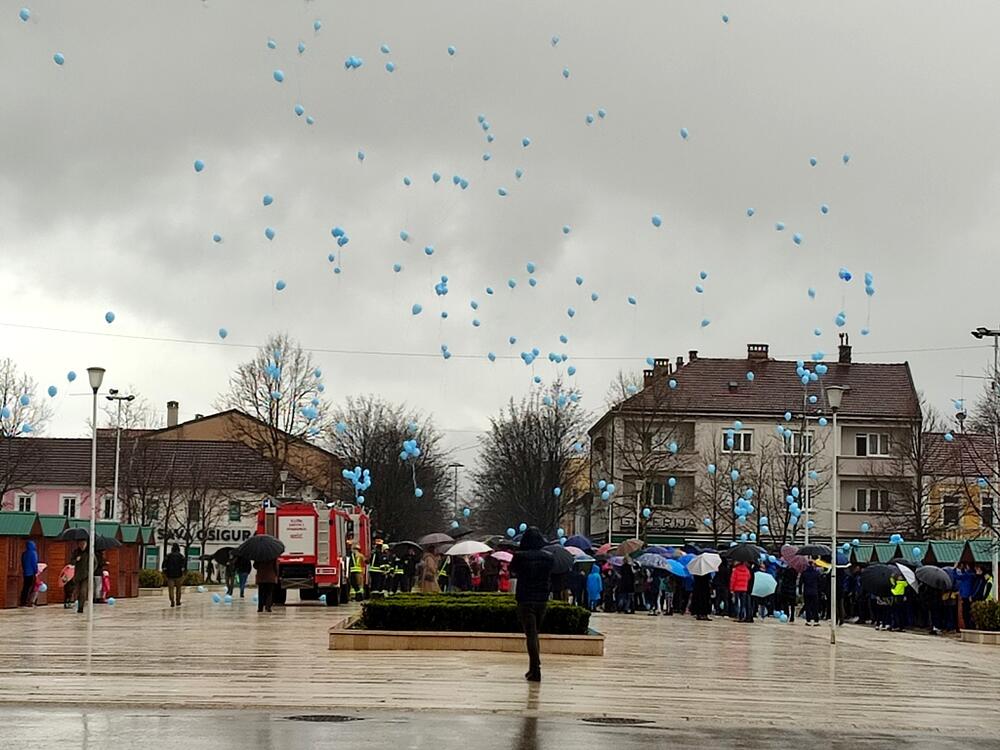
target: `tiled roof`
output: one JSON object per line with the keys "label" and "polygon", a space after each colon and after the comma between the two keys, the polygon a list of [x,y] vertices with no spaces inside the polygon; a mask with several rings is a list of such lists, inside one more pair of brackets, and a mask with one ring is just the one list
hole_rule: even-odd
{"label": "tiled roof", "polygon": [[943,433],[924,433],[923,437],[925,473],[933,476],[952,477],[963,477],[974,480],[980,477],[990,477],[995,471],[996,454],[992,436],[986,434],[962,433],[954,434],[950,442],[946,440]]}
{"label": "tiled roof", "polygon": [[[697,358],[669,372],[667,367],[654,368],[652,377],[641,391],[623,402],[621,409],[660,409],[671,412],[714,413],[729,415],[754,414],[779,417],[787,411],[802,414],[804,386],[796,372],[798,362],[772,359]],[[844,394],[840,413],[842,417],[906,419],[920,419],[919,401],[907,363],[892,364],[827,362],[828,372],[806,388],[807,395],[817,395],[817,404],[805,406],[810,414],[826,413],[823,385],[842,385],[851,389]],[[672,379],[678,383],[676,389],[670,389],[668,383]],[[755,373],[752,381],[747,378],[748,371]]]}
{"label": "tiled roof", "polygon": [[[185,487],[196,481],[200,484],[207,481],[207,486],[214,489],[270,492],[275,481],[273,466],[247,445],[233,441],[197,441],[123,440],[121,448],[121,474],[127,476],[128,464],[132,459],[135,472],[146,472],[150,478],[142,480],[150,486],[163,486],[172,482],[174,486]],[[4,460],[7,449],[25,457],[18,466],[31,466],[30,475],[20,479],[30,486],[89,486],[90,480],[91,441],[86,438],[21,438],[6,438],[9,443],[0,454],[0,461]],[[114,441],[98,439],[97,484],[105,489],[113,484],[114,468]],[[298,489],[300,481],[291,475],[287,484],[290,490]]]}
{"label": "tiled roof", "polygon": [[36,514],[33,512],[0,511],[0,535],[11,536],[21,536],[26,537],[31,535],[34,526],[37,518]]}

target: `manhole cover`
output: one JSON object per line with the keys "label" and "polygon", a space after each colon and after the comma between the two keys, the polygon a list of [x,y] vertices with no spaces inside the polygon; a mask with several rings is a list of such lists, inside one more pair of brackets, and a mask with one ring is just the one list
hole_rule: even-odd
{"label": "manhole cover", "polygon": [[295,721],[316,722],[325,722],[336,723],[356,721],[362,720],[362,717],[349,716],[345,715],[325,714],[312,714],[308,715],[299,715],[286,717],[286,719]]}
{"label": "manhole cover", "polygon": [[583,719],[584,722],[596,724],[611,725],[640,725],[654,723],[650,720],[621,717],[589,717]]}

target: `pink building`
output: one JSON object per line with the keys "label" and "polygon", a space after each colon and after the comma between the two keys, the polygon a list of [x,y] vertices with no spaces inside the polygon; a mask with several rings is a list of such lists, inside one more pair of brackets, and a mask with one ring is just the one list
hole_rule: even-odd
{"label": "pink building", "polygon": [[[90,518],[90,478],[91,440],[84,438],[20,438],[8,441],[0,458],[0,478],[8,488],[0,501],[0,509],[8,511],[34,512],[44,515],[61,515],[71,518]],[[98,442],[98,499],[97,518],[102,519],[118,519],[117,509],[113,507],[112,494],[114,459],[114,441],[101,438]]]}

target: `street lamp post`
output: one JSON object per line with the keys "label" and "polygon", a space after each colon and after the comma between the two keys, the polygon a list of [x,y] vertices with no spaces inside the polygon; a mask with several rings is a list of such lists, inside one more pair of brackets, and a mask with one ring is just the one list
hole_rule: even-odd
{"label": "street lamp post", "polygon": [[135,398],[134,394],[126,395],[119,395],[118,389],[109,389],[109,394],[106,398],[110,401],[117,401],[116,434],[114,477],[112,504],[112,518],[117,511],[117,503],[119,484],[120,454],[121,420],[122,401],[132,402]]}
{"label": "street lamp post", "polygon": [[97,441],[97,395],[103,380],[105,369],[98,367],[92,367],[87,370],[89,379],[89,383],[93,393],[92,408],[92,439],[91,462],[90,513],[90,532],[88,550],[87,606],[88,614],[88,626],[93,624],[95,586],[94,585],[96,533],[96,516],[95,505],[96,501]]}
{"label": "street lamp post", "polygon": [[286,470],[281,470],[279,473],[279,479],[281,483],[281,496],[283,500],[286,495],[286,484],[290,473]]}
{"label": "street lamp post", "polygon": [[832,385],[826,387],[827,402],[833,417],[832,427],[833,431],[833,460],[832,475],[833,497],[831,505],[831,559],[830,608],[830,644],[836,644],[836,630],[838,617],[837,586],[837,535],[839,492],[839,462],[840,440],[838,421],[838,414],[844,393],[849,389],[843,386]]}
{"label": "street lamp post", "polygon": [[[993,338],[994,365],[992,376],[992,388],[994,396],[994,408],[1000,396],[1000,355],[1000,330],[981,326],[970,332],[975,339]],[[1000,542],[995,533],[992,545],[992,573],[993,577],[992,598],[996,601],[1000,600],[1000,590],[997,583],[1000,571]],[[997,423],[997,414],[993,413],[991,421],[993,430],[994,448],[994,458],[997,464],[992,468],[998,481],[1000,481],[1000,427]],[[996,524],[996,512],[994,504],[991,521]]]}
{"label": "street lamp post", "polygon": [[453,502],[455,518],[457,519],[459,514],[458,505],[458,475],[459,469],[464,468],[463,464],[457,462],[449,464],[448,468],[454,470],[453,495]]}

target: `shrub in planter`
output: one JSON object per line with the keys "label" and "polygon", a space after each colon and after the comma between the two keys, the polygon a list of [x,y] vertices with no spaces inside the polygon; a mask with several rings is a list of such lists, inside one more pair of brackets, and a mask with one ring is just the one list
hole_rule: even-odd
{"label": "shrub in planter", "polygon": [[195,586],[204,584],[204,577],[200,572],[194,571],[188,571],[184,576],[182,580],[182,586]]}
{"label": "shrub in planter", "polygon": [[163,586],[165,582],[165,578],[162,572],[156,569],[141,569],[139,572],[139,586],[143,588],[159,588]]}
{"label": "shrub in planter", "polygon": [[1000,602],[989,600],[985,600],[972,603],[972,612],[975,628],[979,630],[990,631],[1000,631]]}
{"label": "shrub in planter", "polygon": [[[366,601],[363,606],[360,626],[368,630],[439,631],[518,633],[521,629],[516,610],[516,603],[512,595],[497,593],[457,593],[453,594],[405,594]],[[552,601],[547,607],[541,626],[541,633],[580,635],[588,633],[590,613],[587,609],[562,602]]]}

